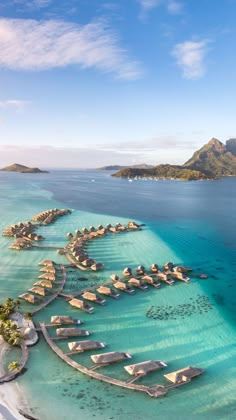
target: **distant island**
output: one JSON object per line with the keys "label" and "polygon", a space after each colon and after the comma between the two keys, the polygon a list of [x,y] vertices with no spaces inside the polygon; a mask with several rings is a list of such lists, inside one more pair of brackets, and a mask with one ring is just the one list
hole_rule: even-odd
{"label": "distant island", "polygon": [[106,166],[99,168],[96,169],[101,170],[117,170],[115,171],[121,170],[127,168],[147,169],[150,169],[154,167],[154,165],[142,164],[138,164],[136,165],[128,166],[114,165]]}
{"label": "distant island", "polygon": [[226,176],[236,176],[236,139],[230,139],[224,144],[217,139],[213,138],[200,149],[194,153],[192,157],[183,165],[178,165],[162,164],[145,169],[141,169],[132,167],[126,167],[111,175],[114,177],[131,178],[141,178],[145,177],[165,179],[188,180],[194,180],[215,179]]}
{"label": "distant island", "polygon": [[48,173],[48,171],[42,170],[41,170],[38,168],[31,168],[20,164],[14,163],[14,164],[7,166],[1,169],[0,170],[2,171],[11,172],[28,173]]}

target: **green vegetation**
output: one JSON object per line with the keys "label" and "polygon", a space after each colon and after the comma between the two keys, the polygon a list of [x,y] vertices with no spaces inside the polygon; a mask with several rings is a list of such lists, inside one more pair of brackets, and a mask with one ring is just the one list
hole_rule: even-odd
{"label": "green vegetation", "polygon": [[9,362],[8,369],[9,372],[16,371],[20,368],[20,365],[18,361],[12,361],[10,364]]}
{"label": "green vegetation", "polygon": [[208,179],[209,177],[205,174],[199,171],[190,169],[175,165],[171,165],[165,164],[167,165],[159,165],[151,169],[144,169],[126,168],[112,175],[112,176],[117,177],[131,178],[140,177],[157,178],[170,179],[189,180]]}
{"label": "green vegetation", "polygon": [[18,308],[20,303],[17,299],[15,302],[12,298],[8,298],[5,303],[1,304],[0,305],[0,334],[4,339],[7,343],[14,346],[19,344],[22,339],[22,336],[16,324],[9,319],[10,315],[14,312],[16,308]]}

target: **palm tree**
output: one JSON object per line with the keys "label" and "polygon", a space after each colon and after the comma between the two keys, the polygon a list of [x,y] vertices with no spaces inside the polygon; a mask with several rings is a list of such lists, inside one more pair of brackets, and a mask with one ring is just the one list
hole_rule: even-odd
{"label": "palm tree", "polygon": [[18,361],[11,361],[13,362],[9,363],[8,368],[9,371],[11,372],[19,369],[20,367],[20,365]]}

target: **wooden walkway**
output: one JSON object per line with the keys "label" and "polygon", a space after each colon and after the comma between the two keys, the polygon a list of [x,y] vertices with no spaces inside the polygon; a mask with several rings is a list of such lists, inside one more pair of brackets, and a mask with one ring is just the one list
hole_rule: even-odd
{"label": "wooden walkway", "polygon": [[9,372],[4,375],[1,377],[0,378],[0,384],[7,382],[9,382],[16,378],[16,377],[22,373],[22,371],[24,368],[28,359],[29,355],[28,347],[26,346],[24,342],[19,346],[21,346],[22,354],[21,359],[19,365],[20,365],[18,369],[15,371]]}
{"label": "wooden walkway", "polygon": [[35,309],[36,310],[31,311],[32,315],[36,313],[42,309],[54,300],[55,300],[57,296],[61,293],[65,285],[66,281],[66,271],[64,266],[61,266],[63,273],[63,277],[62,282],[58,289],[57,289],[56,293],[53,294],[50,298],[45,301]]}
{"label": "wooden walkway", "polygon": [[51,338],[48,333],[44,323],[40,321],[40,326],[42,334],[43,334],[46,341],[53,351],[65,362],[77,370],[89,376],[97,379],[101,381],[125,388],[138,391],[144,392],[153,397],[159,397],[167,395],[167,390],[164,386],[156,385],[151,387],[143,385],[136,385],[138,384],[124,382],[114,378],[112,378],[89,369],[76,362],[69,357],[65,354],[63,352],[55,343]]}

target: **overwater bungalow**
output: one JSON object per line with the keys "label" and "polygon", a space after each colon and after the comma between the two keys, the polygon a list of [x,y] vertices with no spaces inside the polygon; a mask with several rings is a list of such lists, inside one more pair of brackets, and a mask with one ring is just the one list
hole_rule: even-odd
{"label": "overwater bungalow", "polygon": [[173,268],[173,271],[176,272],[181,272],[183,273],[192,271],[192,268],[184,266],[177,266]]}
{"label": "overwater bungalow", "polygon": [[90,226],[90,229],[89,227],[90,232],[95,232],[96,230],[94,226]]}
{"label": "overwater bungalow", "polygon": [[88,350],[91,350],[103,348],[107,345],[106,344],[102,342],[98,342],[89,340],[84,340],[86,341],[80,341],[68,343],[68,345],[70,352],[80,353]]}
{"label": "overwater bungalow", "polygon": [[151,265],[150,270],[151,272],[155,273],[159,271],[159,269],[158,265],[154,263],[154,264]]}
{"label": "overwater bungalow", "polygon": [[97,290],[97,292],[103,295],[109,296],[115,299],[119,299],[120,298],[120,294],[118,294],[115,290],[110,287],[106,286],[100,286]]}
{"label": "overwater bungalow", "polygon": [[184,272],[177,272],[177,271],[173,273],[174,278],[178,280],[184,281],[184,282],[188,283],[190,282],[190,278],[188,277],[184,274],[182,273]]}
{"label": "overwater bungalow", "polygon": [[171,262],[167,262],[169,263],[166,263],[163,267],[165,271],[172,271],[174,266],[175,265]]}
{"label": "overwater bungalow", "polygon": [[158,370],[163,368],[167,367],[167,364],[165,362],[157,360],[156,361],[150,360],[149,361],[145,361],[143,362],[130,365],[124,367],[124,368],[130,375],[139,376],[143,376],[152,371]]}
{"label": "overwater bungalow", "polygon": [[119,280],[120,281],[118,281],[114,283],[113,284],[114,287],[125,292],[129,294],[134,294],[135,292],[135,290],[130,287],[130,286],[123,282]]}
{"label": "overwater bungalow", "polygon": [[131,276],[132,274],[132,269],[128,267],[123,270],[123,275],[126,276]]}
{"label": "overwater bungalow", "polygon": [[40,286],[45,287],[50,289],[53,288],[53,285],[51,281],[49,280],[44,279],[46,280],[41,280],[35,283],[34,282],[34,286]]}
{"label": "overwater bungalow", "polygon": [[91,355],[91,358],[94,363],[104,365],[125,360],[132,358],[132,357],[129,353],[121,352],[106,352],[108,353],[104,353],[93,355]]}
{"label": "overwater bungalow", "polygon": [[142,265],[141,265],[137,267],[136,272],[138,275],[145,275],[145,267]]}
{"label": "overwater bungalow", "polygon": [[95,263],[91,265],[91,269],[94,271],[98,271],[104,268],[104,265],[102,263],[98,262]]}
{"label": "overwater bungalow", "polygon": [[51,281],[55,281],[56,279],[56,278],[55,274],[51,273],[45,273],[37,277],[40,279],[46,279]]}
{"label": "overwater bungalow", "polygon": [[159,271],[157,274],[157,278],[161,281],[162,281],[170,285],[173,285],[174,284],[174,280],[171,278],[171,274],[170,273],[166,273]]}
{"label": "overwater bungalow", "polygon": [[132,278],[128,280],[128,282],[131,286],[139,288],[141,290],[146,291],[148,288],[147,284],[143,283],[141,280],[134,278]]}
{"label": "overwater bungalow", "polygon": [[104,236],[106,233],[106,229],[104,228],[100,229],[97,230],[97,235],[102,236]]}
{"label": "overwater bungalow", "polygon": [[76,328],[57,328],[56,331],[56,335],[59,337],[66,337],[83,336],[89,336],[90,334],[90,332],[89,331],[78,328],[74,327]]}
{"label": "overwater bungalow", "polygon": [[156,288],[160,288],[161,284],[160,284],[159,280],[156,279],[150,276],[146,276],[148,275],[142,277],[142,281]]}
{"label": "overwater bungalow", "polygon": [[88,229],[84,227],[83,229],[82,227],[82,233],[84,234],[88,234],[89,233]]}
{"label": "overwater bungalow", "polygon": [[29,291],[42,296],[46,296],[47,295],[47,291],[42,287],[38,286],[35,286],[31,288],[30,287]]}
{"label": "overwater bungalow", "polygon": [[32,247],[32,241],[23,237],[22,238],[20,237],[13,242],[11,246],[8,247],[11,249],[20,250],[24,249],[28,249]]}
{"label": "overwater bungalow", "polygon": [[100,230],[104,229],[103,225],[100,224],[98,227],[98,230]]}
{"label": "overwater bungalow", "polygon": [[192,378],[196,377],[205,372],[205,370],[201,368],[188,366],[184,368],[168,374],[164,375],[164,376],[166,379],[174,384],[180,384],[188,382],[190,382]]}
{"label": "overwater bungalow", "polygon": [[95,262],[92,258],[89,258],[85,259],[83,262],[82,260],[82,265],[86,267],[89,267],[95,263]]}
{"label": "overwater bungalow", "polygon": [[104,305],[106,302],[106,300],[102,298],[98,295],[95,293],[87,291],[82,294],[82,297],[87,300],[91,301],[95,303],[97,303],[101,305]]}
{"label": "overwater bungalow", "polygon": [[31,294],[32,293],[25,293],[18,296],[18,297],[30,303],[35,304],[39,303],[41,300],[40,298],[36,296]]}
{"label": "overwater bungalow", "polygon": [[76,236],[77,236],[81,235],[81,231],[78,229],[76,229],[75,232]]}
{"label": "overwater bungalow", "polygon": [[54,266],[44,266],[39,270],[41,272],[54,273],[55,275],[56,271],[56,270]]}
{"label": "overwater bungalow", "polygon": [[39,261],[38,265],[53,266],[54,266],[55,262],[51,260],[44,260],[40,262]]}
{"label": "overwater bungalow", "polygon": [[72,324],[81,324],[82,322],[81,320],[77,319],[76,320],[70,316],[52,316],[51,319],[51,324],[55,325]]}
{"label": "overwater bungalow", "polygon": [[111,226],[110,227],[108,230],[112,233],[117,233],[117,229],[115,227]]}
{"label": "overwater bungalow", "polygon": [[133,221],[129,221],[127,224],[128,229],[135,230],[141,230],[140,226],[135,222]]}
{"label": "overwater bungalow", "polygon": [[74,259],[79,262],[85,261],[87,257],[85,254],[79,254],[75,256]]}
{"label": "overwater bungalow", "polygon": [[73,306],[84,311],[88,313],[93,313],[94,311],[94,309],[90,304],[86,303],[82,300],[76,298],[72,298],[68,303]]}
{"label": "overwater bungalow", "polygon": [[68,234],[67,232],[67,237],[68,239],[72,239],[73,237],[73,235],[70,231]]}
{"label": "overwater bungalow", "polygon": [[119,280],[119,276],[115,274],[113,274],[109,277],[114,281],[115,281]]}

